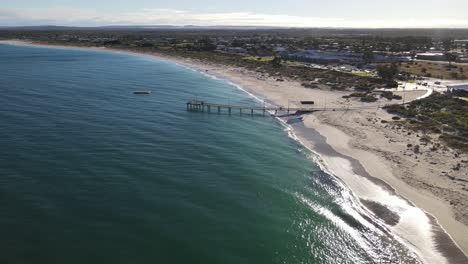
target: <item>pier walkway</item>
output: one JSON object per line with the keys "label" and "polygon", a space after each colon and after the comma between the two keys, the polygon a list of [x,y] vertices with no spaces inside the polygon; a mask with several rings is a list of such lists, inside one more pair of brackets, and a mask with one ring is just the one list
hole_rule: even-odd
{"label": "pier walkway", "polygon": [[269,107],[263,106],[247,106],[231,105],[212,103],[196,100],[192,100],[186,103],[187,111],[196,112],[207,112],[211,113],[214,112],[221,113],[222,110],[226,111],[230,114],[234,111],[239,111],[240,114],[247,113],[252,115],[259,112],[264,115],[267,111],[271,112],[274,111],[274,115],[280,113],[284,114],[282,116],[294,115],[298,115],[316,112],[319,111],[353,111],[366,110],[377,110],[389,105],[391,104],[375,104],[355,106],[331,107],[322,107],[307,105],[303,107],[281,107],[273,106]]}
{"label": "pier walkway", "polygon": [[283,107],[274,107],[248,106],[230,105],[211,103],[204,102],[204,101],[193,100],[186,103],[187,111],[200,112],[216,112],[220,113],[223,109],[228,111],[229,114],[231,114],[233,110],[237,111],[241,114],[244,112],[252,114],[260,112],[264,115],[268,111],[274,111],[276,116],[277,112],[297,113],[310,113],[318,110],[311,107],[304,107],[300,108],[294,107],[295,108]]}

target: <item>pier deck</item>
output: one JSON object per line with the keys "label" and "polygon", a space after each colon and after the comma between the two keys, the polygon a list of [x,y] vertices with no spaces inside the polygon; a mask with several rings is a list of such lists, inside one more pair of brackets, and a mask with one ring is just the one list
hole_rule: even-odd
{"label": "pier deck", "polygon": [[193,100],[188,102],[187,103],[187,111],[202,112],[213,112],[213,110],[219,113],[224,109],[227,109],[228,113],[232,113],[233,110],[238,110],[242,115],[243,111],[250,112],[251,116],[256,112],[260,111],[263,115],[268,111],[274,111],[276,115],[279,111],[283,112],[287,112],[288,114],[292,112],[297,113],[297,112],[304,113],[308,113],[313,112],[318,110],[310,107],[297,108],[297,107],[292,108],[286,107],[273,107],[251,106],[227,105],[226,104],[208,103],[203,101]]}
{"label": "pier deck", "polygon": [[390,104],[374,104],[357,106],[327,107],[325,106],[321,107],[308,105],[304,107],[279,107],[273,106],[269,107],[263,106],[249,106],[231,105],[212,103],[208,103],[203,101],[195,100],[187,102],[187,111],[200,112],[216,112],[221,113],[222,109],[227,109],[228,113],[231,114],[233,110],[238,110],[241,114],[245,113],[250,112],[251,115],[260,111],[264,116],[267,111],[274,111],[274,115],[276,115],[280,112],[281,113],[287,113],[287,115],[294,115],[310,113],[320,111],[345,111],[343,112],[351,111],[372,110],[376,110],[383,108]]}

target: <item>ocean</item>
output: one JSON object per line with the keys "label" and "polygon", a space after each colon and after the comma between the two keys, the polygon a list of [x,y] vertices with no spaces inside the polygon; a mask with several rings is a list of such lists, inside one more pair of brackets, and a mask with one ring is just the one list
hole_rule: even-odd
{"label": "ocean", "polygon": [[[0,49],[0,249],[0,263],[285,263],[419,263],[418,257],[404,245],[403,241],[367,210],[363,209],[355,195],[343,183],[320,166],[318,157],[295,141],[286,125],[269,116],[186,112],[186,102],[193,99],[242,105],[261,104],[238,87],[224,80],[169,62],[146,56],[92,50],[2,45]],[[151,90],[150,95],[134,95],[133,90]]]}

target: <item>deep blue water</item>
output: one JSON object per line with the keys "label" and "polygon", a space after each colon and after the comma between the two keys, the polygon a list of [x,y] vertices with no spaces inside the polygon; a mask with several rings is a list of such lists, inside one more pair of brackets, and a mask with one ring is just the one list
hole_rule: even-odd
{"label": "deep blue water", "polygon": [[[196,97],[210,101],[252,104],[257,103],[236,87],[174,64],[141,56],[84,50],[0,45],[0,249],[0,263],[339,263],[375,263],[409,258],[405,250],[391,250],[391,243],[367,230],[343,210],[346,188],[332,177],[321,171],[309,158],[309,153],[287,136],[286,128],[272,118],[259,116],[195,113],[186,111],[185,102]],[[368,247],[362,245],[343,225],[359,232]],[[132,90],[152,90],[150,95],[133,95]]]}

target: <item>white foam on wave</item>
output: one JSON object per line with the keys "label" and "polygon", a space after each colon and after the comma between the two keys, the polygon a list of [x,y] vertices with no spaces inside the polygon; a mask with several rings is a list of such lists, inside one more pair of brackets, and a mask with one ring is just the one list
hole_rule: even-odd
{"label": "white foam on wave", "polygon": [[[315,212],[323,216],[348,234],[364,251],[376,258],[376,253],[366,239],[361,235],[359,231],[348,224],[342,219],[336,215],[328,209],[321,206],[301,195],[297,198],[299,198],[301,202],[308,206]],[[353,258],[349,260],[358,264],[361,260],[356,254],[346,256],[351,258]],[[350,253],[356,253],[354,252],[347,252]]]}
{"label": "white foam on wave", "polygon": [[[321,162],[317,163],[322,165],[322,169],[342,179],[351,190],[359,197],[368,200],[378,202],[399,215],[400,219],[399,223],[394,226],[386,225],[374,216],[375,220],[379,221],[381,225],[385,225],[394,234],[396,238],[417,254],[424,263],[447,263],[446,258],[438,251],[433,238],[432,227],[429,218],[423,210],[414,206],[402,198],[396,195],[391,193],[379,185],[362,176],[353,173],[352,166],[349,160],[342,158],[321,156]],[[356,206],[345,206],[347,212],[352,211]],[[366,223],[361,219],[357,218],[361,223]]]}

